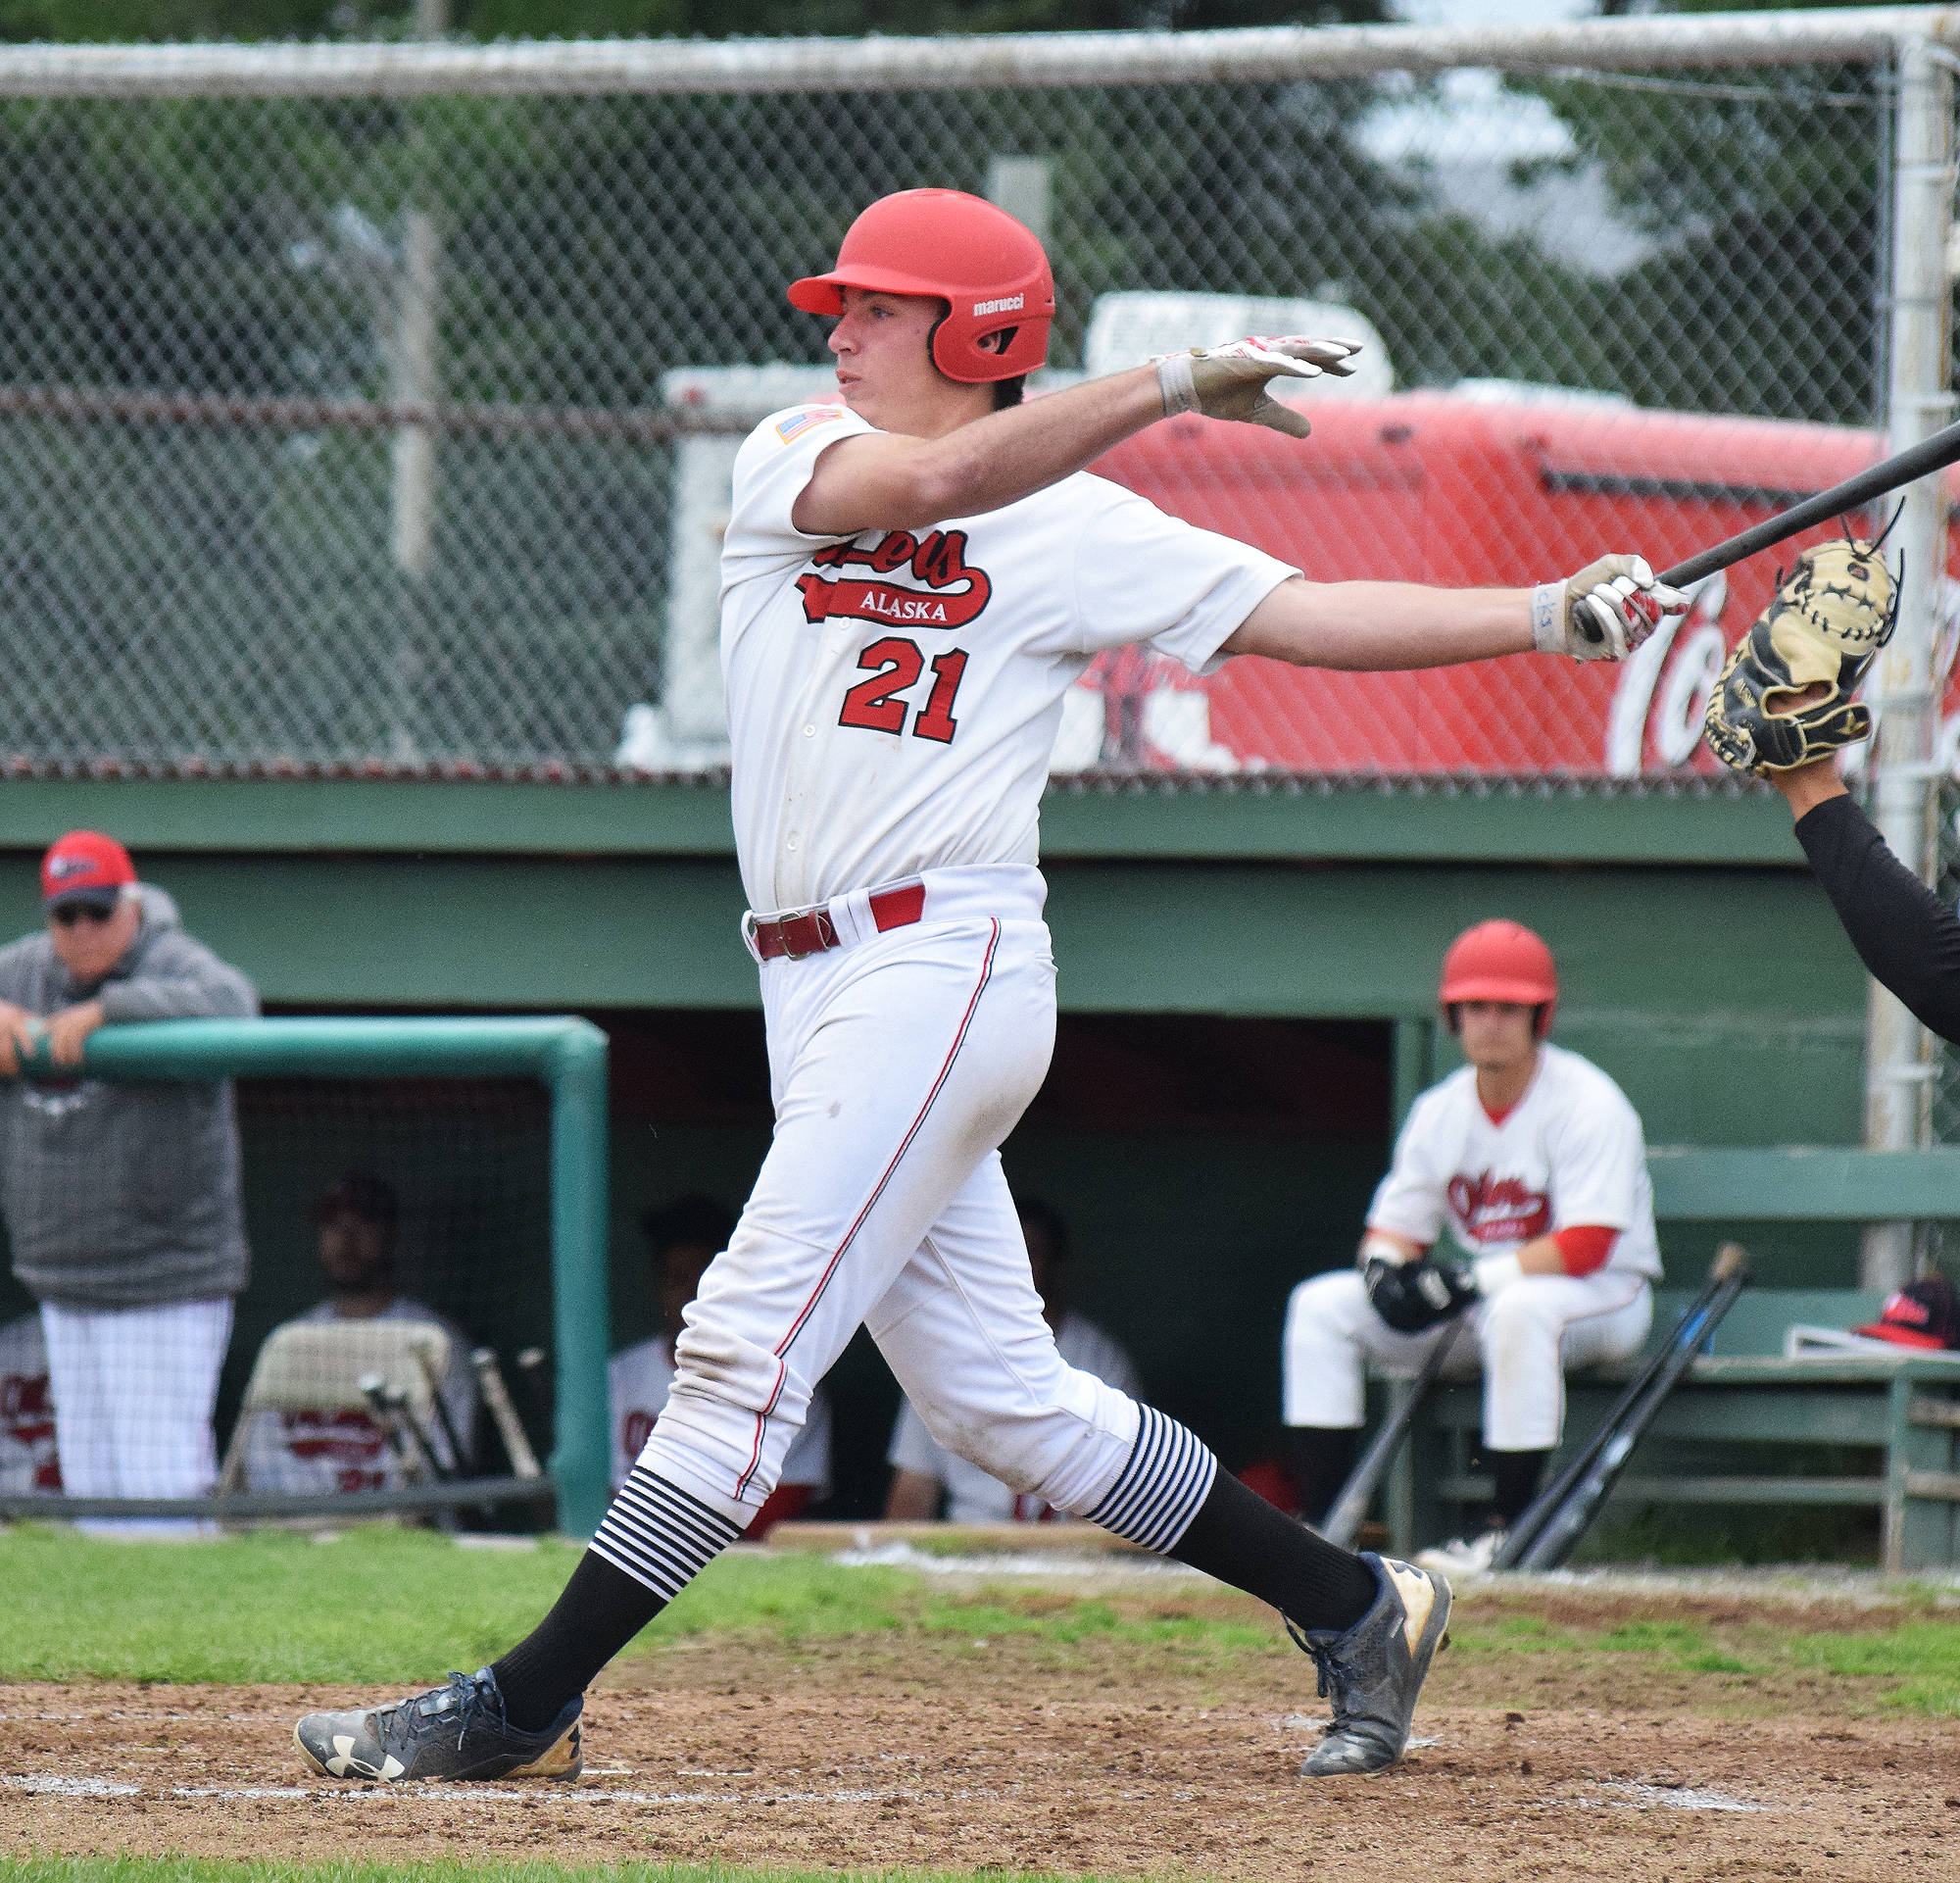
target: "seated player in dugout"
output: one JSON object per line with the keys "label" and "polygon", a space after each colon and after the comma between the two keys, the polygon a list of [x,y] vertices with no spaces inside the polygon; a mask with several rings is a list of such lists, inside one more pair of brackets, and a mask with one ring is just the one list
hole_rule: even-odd
{"label": "seated player in dugout", "polygon": [[[328,1289],[326,1298],[295,1318],[297,1324],[317,1325],[378,1319],[432,1324],[449,1339],[449,1358],[440,1388],[440,1401],[464,1456],[456,1460],[441,1420],[434,1421],[427,1436],[443,1468],[469,1470],[473,1454],[476,1394],[468,1360],[472,1343],[463,1328],[436,1310],[402,1293],[397,1273],[401,1206],[394,1186],[371,1172],[355,1170],[334,1179],[320,1192],[314,1209],[318,1259]],[[341,1406],[261,1413],[245,1441],[246,1480],[253,1491],[322,1495],[397,1488],[402,1468],[381,1428],[365,1411]]]}
{"label": "seated player in dugout", "polygon": [[[1021,1491],[1256,1595],[1287,1617],[1334,1715],[1301,1770],[1312,1777],[1379,1769],[1398,1759],[1450,1605],[1446,1582],[1412,1565],[1338,1549],[1253,1495],[1184,1425],[1061,1361],[1033,1285],[998,1150],[1044,1080],[1054,1037],[1054,973],[1037,859],[1040,805],[1066,694],[1103,649],[1141,643],[1204,674],[1237,656],[1365,671],[1424,668],[1512,654],[1619,660],[1680,600],[1635,556],[1604,556],[1572,574],[1485,590],[1309,580],[1285,561],[1178,520],[1085,469],[1132,434],[1186,414],[1306,437],[1306,415],[1269,396],[1270,383],[1350,370],[1351,342],[1285,337],[1183,353],[1021,403],[1022,379],[1045,361],[1055,297],[1038,238],[991,203],[930,188],[882,198],[852,223],[833,269],[789,285],[793,306],[829,319],[838,395],[769,415],[738,451],[721,559],[721,634],[737,851],[749,907],[740,931],[759,970],[776,1110],[772,1142],[734,1236],[690,1305],[667,1406],[559,1601],[533,1632],[490,1666],[404,1703],[306,1716],[295,1738],[314,1770],[363,1778],[565,1776],[579,1768],[583,1691],[601,1668],[757,1517],[822,1379],[861,1324],[939,1441]],[[1303,486],[1298,539],[1311,544],[1316,521]]]}
{"label": "seated player in dugout", "polygon": [[[608,1365],[612,1429],[612,1481],[615,1490],[623,1485],[666,1405],[675,1375],[674,1348],[708,1266],[728,1245],[738,1221],[734,1213],[710,1196],[692,1192],[642,1218],[653,1289],[661,1313],[663,1331],[612,1356]],[[803,1425],[787,1453],[778,1482],[744,1533],[751,1540],[761,1540],[776,1523],[797,1518],[829,1494],[831,1423],[827,1394],[817,1387]]]}
{"label": "seated player in dugout", "polygon": [[1618,1085],[1592,1063],[1547,1041],[1559,990],[1552,954],[1537,934],[1510,920],[1490,920],[1460,934],[1446,955],[1438,999],[1468,1063],[1415,1100],[1369,1210],[1356,1268],[1318,1275],[1297,1286],[1288,1305],[1283,1347],[1283,1400],[1304,1518],[1322,1521],[1355,1461],[1367,1362],[1412,1374],[1446,1342],[1445,1377],[1484,1377],[1483,1454],[1494,1479],[1494,1499],[1483,1530],[1415,1559],[1445,1573],[1481,1573],[1533,1498],[1564,1421],[1564,1370],[1628,1359],[1643,1345],[1652,1314],[1651,1284],[1662,1275],[1641,1120]]}
{"label": "seated player in dugout", "polygon": [[[909,1400],[902,1397],[886,1460],[895,1468],[884,1512],[892,1520],[933,1520],[943,1514],[948,1521],[970,1523],[1042,1520],[1057,1514],[1048,1503],[1002,1480],[938,1443]],[[1113,1337],[1067,1303],[1067,1284],[1072,1253],[1067,1223],[1053,1206],[1038,1198],[1022,1198],[1015,1201],[1033,1284],[1062,1362],[1136,1399],[1141,1385],[1130,1356]]]}

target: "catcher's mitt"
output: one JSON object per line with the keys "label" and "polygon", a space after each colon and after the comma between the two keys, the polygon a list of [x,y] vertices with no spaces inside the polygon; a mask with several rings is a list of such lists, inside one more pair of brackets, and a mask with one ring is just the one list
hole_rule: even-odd
{"label": "catcher's mitt", "polygon": [[[1899,593],[1876,545],[1846,538],[1808,548],[1726,663],[1704,713],[1704,732],[1712,751],[1732,769],[1758,774],[1787,770],[1828,756],[1870,735],[1869,708],[1851,698],[1873,658],[1888,639],[1896,620]],[[1820,682],[1830,690],[1809,705],[1794,704],[1797,695]]]}

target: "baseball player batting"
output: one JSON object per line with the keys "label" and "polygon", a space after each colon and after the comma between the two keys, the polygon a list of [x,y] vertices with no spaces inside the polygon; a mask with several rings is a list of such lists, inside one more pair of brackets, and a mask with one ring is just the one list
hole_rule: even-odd
{"label": "baseball player batting", "polygon": [[1250,1493],[1184,1426],[1058,1359],[997,1151],[1046,1076],[1056,1006],[1038,853],[1038,808],[1066,692],[1102,649],[1141,642],[1204,673],[1236,655],[1365,670],[1426,667],[1523,652],[1618,659],[1676,599],[1636,557],[1611,556],[1539,587],[1446,592],[1400,584],[1315,585],[1269,555],[1178,521],[1083,468],[1134,432],[1182,412],[1306,434],[1305,417],[1269,397],[1271,381],[1344,372],[1353,346],[1334,339],[1254,339],[1176,356],[1021,405],[1021,379],[1046,359],[1054,286],[1040,242],[997,207],[956,191],[910,190],[874,202],[849,228],[835,269],[789,286],[796,308],[831,319],[838,397],[770,416],[740,450],[722,557],[721,637],[746,944],[759,965],[777,1118],[771,1147],[736,1230],[688,1309],[668,1403],[563,1595],[537,1630],[492,1665],[399,1705],[302,1718],[295,1739],[318,1771],[384,1780],[575,1775],[583,1691],[599,1669],[747,1526],[771,1490],[817,1383],[863,1323],[935,1438],[1019,1490],[1250,1591],[1278,1609],[1317,1666],[1334,1721],[1303,1768],[1312,1775],[1373,1771],[1396,1761],[1449,1609],[1447,1584],[1413,1566],[1335,1549]]}

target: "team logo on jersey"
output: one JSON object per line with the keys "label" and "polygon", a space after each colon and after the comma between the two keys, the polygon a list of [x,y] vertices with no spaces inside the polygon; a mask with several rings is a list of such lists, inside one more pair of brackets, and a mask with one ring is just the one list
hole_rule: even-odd
{"label": "team logo on jersey", "polygon": [[1529,1188],[1519,1178],[1495,1178],[1488,1171],[1474,1177],[1458,1174],[1448,1184],[1448,1200],[1452,1213],[1468,1237],[1479,1243],[1510,1244],[1527,1241],[1549,1232],[1550,1207],[1548,1195]]}
{"label": "team logo on jersey", "polygon": [[[889,531],[868,549],[854,541],[824,549],[811,558],[812,570],[797,578],[808,621],[813,624],[838,617],[928,628],[956,628],[973,621],[987,607],[993,587],[985,571],[965,562],[966,532],[934,530],[920,538],[904,531]],[[869,570],[868,576],[843,573],[855,570]]]}

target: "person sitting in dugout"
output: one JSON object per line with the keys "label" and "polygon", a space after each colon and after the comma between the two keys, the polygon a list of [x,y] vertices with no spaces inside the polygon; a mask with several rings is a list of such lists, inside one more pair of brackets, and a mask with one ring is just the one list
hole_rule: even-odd
{"label": "person sitting in dugout", "polygon": [[1494,1502],[1482,1532],[1417,1556],[1418,1563],[1453,1575],[1484,1572],[1533,1497],[1564,1423],[1563,1370],[1630,1359],[1645,1341],[1661,1267],[1641,1119],[1608,1074],[1546,1039],[1559,992],[1552,954],[1540,937],[1514,921],[1492,920],[1465,930],[1446,954],[1439,1000],[1469,1063],[1418,1097],[1397,1138],[1391,1167],[1371,1201],[1356,1268],[1313,1276],[1294,1289],[1286,1317],[1283,1359],[1284,1407],[1305,1519],[1321,1522],[1352,1467],[1363,1413],[1365,1363],[1413,1373],[1446,1342],[1445,1377],[1484,1377],[1484,1454],[1494,1479]]}
{"label": "person sitting in dugout", "polygon": [[[476,1393],[468,1360],[473,1343],[459,1324],[401,1291],[397,1270],[400,1202],[394,1186],[369,1171],[354,1170],[337,1177],[322,1190],[314,1208],[318,1257],[328,1290],[326,1298],[296,1317],[296,1323],[312,1325],[377,1319],[434,1324],[449,1339],[449,1357],[439,1391],[448,1428],[438,1419],[427,1435],[441,1468],[468,1470],[473,1451]],[[379,1424],[365,1410],[336,1407],[291,1409],[258,1418],[246,1442],[246,1479],[253,1491],[322,1495],[400,1488],[401,1464]],[[462,1458],[452,1457],[450,1431],[454,1431]]]}

